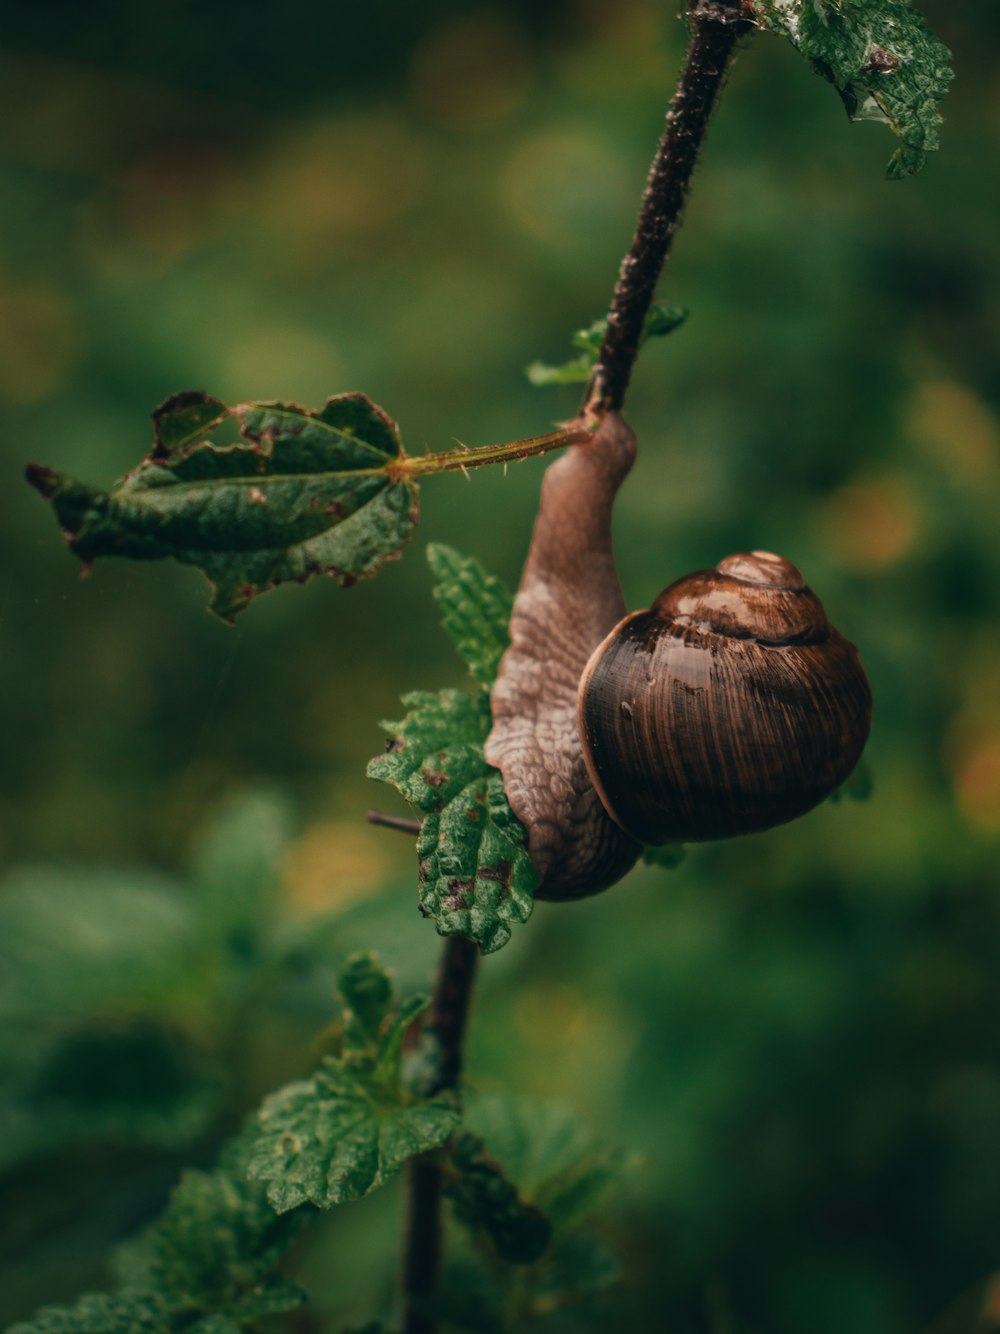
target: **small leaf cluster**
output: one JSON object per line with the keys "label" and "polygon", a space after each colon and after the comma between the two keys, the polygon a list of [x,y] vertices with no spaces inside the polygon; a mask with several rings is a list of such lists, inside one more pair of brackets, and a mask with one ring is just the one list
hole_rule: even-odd
{"label": "small leaf cluster", "polygon": [[426,998],[414,997],[396,1009],[390,980],[370,953],[350,959],[340,977],[340,988],[346,1007],[338,1053],[325,1057],[314,1076],[288,1085],[269,1096],[260,1108],[257,1138],[247,1168],[252,1179],[266,1183],[269,1205],[281,1215],[307,1202],[323,1209],[362,1198],[389,1181],[408,1158],[442,1145],[458,1123],[461,1108],[454,1088],[423,1098],[402,1078],[401,1060],[406,1034],[427,1006]]}
{"label": "small leaf cluster", "polygon": [[946,94],[952,77],[949,51],[928,29],[924,19],[907,0],[772,0],[772,4],[758,0],[754,7],[756,25],[783,35],[813,67],[837,89],[851,120],[877,120],[889,126],[901,141],[890,162],[887,173],[892,180],[916,173],[924,164],[927,152],[938,148],[939,103]]}
{"label": "small leaf cluster", "polygon": [[442,609],[444,626],[480,688],[475,695],[456,689],[408,694],[402,699],[409,711],[404,720],[382,724],[391,737],[386,752],[368,764],[369,777],[395,786],[423,818],[418,839],[419,907],[442,935],[461,935],[476,942],[483,953],[493,952],[508,942],[512,924],[526,921],[531,912],[537,877],[527,850],[525,831],[510,809],[499,772],[486,762],[482,749],[491,727],[489,688],[509,639],[510,594],[475,561],[436,544],[427,553],[436,579],[435,597]]}
{"label": "small leaf cluster", "polygon": [[[279,584],[325,574],[344,586],[375,574],[385,560],[399,555],[418,520],[417,487],[398,470],[403,454],[398,428],[385,412],[360,393],[339,394],[315,412],[289,403],[259,402],[229,406],[202,391],[176,394],[154,411],[153,447],[146,458],[106,492],[45,467],[30,465],[27,480],[51,503],[69,547],[87,566],[97,557],[112,555],[141,559],[171,558],[201,568],[215,588],[211,609],[223,619],[232,620],[255,596]],[[236,443],[209,439],[229,422],[239,430]]]}
{"label": "small leaf cluster", "polygon": [[[606,317],[594,321],[588,328],[578,330],[571,335],[570,345],[579,352],[577,356],[556,366],[540,361],[534,361],[526,368],[525,373],[530,382],[537,387],[583,383],[589,382],[597,365],[609,322]],[[640,346],[649,338],[667,336],[687,320],[688,312],[682,308],[654,303],[646,316]]]}

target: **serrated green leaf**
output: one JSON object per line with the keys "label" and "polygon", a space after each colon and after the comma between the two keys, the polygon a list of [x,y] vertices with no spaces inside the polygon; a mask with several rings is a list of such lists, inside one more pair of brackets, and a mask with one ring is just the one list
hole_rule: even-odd
{"label": "serrated green leaf", "polygon": [[274,1271],[309,1215],[276,1215],[267,1200],[265,1186],[247,1178],[247,1165],[257,1137],[251,1126],[227,1146],[214,1170],[184,1172],[162,1215],[135,1240],[119,1249],[116,1269],[126,1287],[152,1292],[180,1311],[241,1323],[302,1305],[303,1292]]}
{"label": "serrated green leaf", "polygon": [[6,1334],[166,1334],[170,1329],[169,1312],[162,1301],[150,1293],[124,1290],[116,1295],[88,1294],[81,1297],[71,1307],[53,1306],[41,1308],[30,1321],[19,1322],[9,1327]]}
{"label": "serrated green leaf", "polygon": [[469,1100],[464,1119],[466,1130],[481,1137],[489,1152],[517,1185],[522,1197],[540,1208],[558,1235],[576,1225],[591,1213],[610,1184],[621,1176],[628,1163],[623,1153],[594,1136],[574,1109],[566,1104],[504,1093],[477,1096]]}
{"label": "serrated green leaf", "polygon": [[420,910],[434,921],[440,935],[461,935],[476,941],[483,953],[494,952],[509,941],[512,923],[525,922],[531,913],[537,877],[526,848],[524,830],[509,807],[499,773],[485,762],[482,748],[491,727],[488,695],[483,691],[477,699],[460,690],[446,690],[437,695],[420,692],[403,697],[410,711],[404,722],[383,724],[392,737],[388,752],[369,763],[368,776],[393,785],[425,816],[417,842]]}
{"label": "serrated green leaf", "polygon": [[538,1207],[522,1199],[497,1162],[491,1158],[481,1137],[467,1132],[454,1136],[450,1151],[451,1173],[446,1190],[461,1221],[471,1229],[482,1229],[490,1238],[500,1258],[516,1263],[529,1264],[538,1260],[551,1240],[551,1226]]}
{"label": "serrated green leaf", "polygon": [[[326,1056],[313,1077],[289,1084],[266,1099],[259,1112],[257,1134],[248,1167],[249,1177],[266,1183],[268,1201],[280,1215],[306,1202],[322,1208],[362,1198],[390,1180],[408,1158],[442,1145],[460,1120],[459,1094],[453,1089],[422,1099],[403,1084],[400,1067],[403,1041],[409,1028],[427,1006],[426,998],[415,997],[404,1003],[390,1020],[380,1020],[377,1033],[371,1032],[377,1011],[386,1009],[376,980],[380,971],[371,956],[358,956],[349,966],[341,990],[362,1006],[364,1032],[371,1042],[363,1051],[355,1040],[346,1041],[341,1056]],[[345,1033],[350,1039],[352,1023],[362,1025],[355,1012],[346,1015]]]}
{"label": "serrated green leaf", "polygon": [[939,147],[938,128],[941,119],[938,109],[953,76],[949,66],[950,52],[928,29],[924,19],[907,0],[777,0],[756,4],[755,23],[785,36],[826,80],[837,89],[852,120],[878,120],[888,125],[901,141],[887,168],[890,179],[916,173],[924,163],[927,152]]}
{"label": "serrated green leaf", "polygon": [[433,594],[442,612],[443,627],[476,681],[487,689],[495,679],[501,658],[509,644],[509,623],[513,605],[513,597],[499,579],[488,574],[479,562],[441,544],[428,546],[427,556],[435,581]]}
{"label": "serrated green leaf", "polygon": [[[417,523],[417,487],[394,470],[403,456],[397,429],[385,412],[359,393],[333,397],[317,412],[281,403],[251,403],[228,408],[205,395],[178,395],[157,410],[153,452],[107,493],[49,469],[29,466],[27,479],[52,503],[71,550],[86,564],[105,554],[147,559],[170,557],[200,567],[216,587],[211,609],[229,621],[257,595],[278,584],[326,574],[345,586],[375,573],[385,560],[397,556]],[[244,444],[222,446],[202,439],[203,429],[217,426],[228,417],[237,421]]]}
{"label": "serrated green leaf", "polygon": [[358,953],[349,957],[341,969],[338,979],[338,989],[348,1008],[345,1024],[345,1047],[366,1054],[376,1051],[382,1027],[393,1001],[393,990],[390,978],[373,953]]}
{"label": "serrated green leaf", "polygon": [[[530,382],[537,387],[588,382],[596,366],[607,328],[607,317],[595,321],[587,328],[575,331],[570,338],[571,346],[580,350],[580,355],[557,366],[538,361],[533,361],[524,371]],[[662,337],[672,332],[685,322],[688,312],[681,308],[654,303],[646,316],[640,346],[650,337]]]}

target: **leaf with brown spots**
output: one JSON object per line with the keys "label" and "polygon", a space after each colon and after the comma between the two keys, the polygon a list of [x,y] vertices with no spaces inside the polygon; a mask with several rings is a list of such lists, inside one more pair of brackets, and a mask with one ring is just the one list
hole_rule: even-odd
{"label": "leaf with brown spots", "polygon": [[[71,550],[86,564],[105,554],[147,559],[169,557],[200,567],[216,587],[211,610],[229,621],[257,595],[283,582],[304,582],[316,574],[332,577],[344,588],[377,572],[385,560],[397,557],[418,520],[417,486],[398,473],[402,448],[397,428],[385,412],[359,393],[340,394],[315,411],[283,403],[249,403],[230,407],[204,393],[176,394],[154,412],[154,439],[150,455],[106,492],[46,468],[29,466],[27,478],[52,504]],[[236,423],[240,438],[232,444],[207,439],[227,422]]]}

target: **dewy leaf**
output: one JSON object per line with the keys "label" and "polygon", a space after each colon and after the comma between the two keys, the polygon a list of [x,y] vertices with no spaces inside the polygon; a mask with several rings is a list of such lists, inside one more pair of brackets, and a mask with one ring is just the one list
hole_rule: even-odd
{"label": "dewy leaf", "polygon": [[952,75],[949,50],[929,31],[922,16],[905,0],[773,0],[772,4],[757,0],[754,20],[759,27],[783,34],[825,79],[837,89],[852,120],[878,120],[890,126],[901,142],[888,167],[889,178],[899,178],[920,170],[928,151],[938,148],[939,103],[946,94]]}
{"label": "dewy leaf", "polygon": [[445,690],[436,695],[420,691],[402,698],[410,712],[402,722],[382,724],[392,737],[387,753],[369,762],[368,776],[393,785],[425,816],[417,842],[420,910],[435,921],[439,935],[461,935],[476,941],[483,953],[494,952],[509,941],[512,923],[525,922],[531,913],[537,877],[526,848],[524,830],[509,808],[499,772],[485,762],[482,748],[491,726],[489,698],[484,690],[477,699],[460,690]]}
{"label": "dewy leaf", "polygon": [[[211,609],[229,621],[258,594],[280,583],[328,575],[344,586],[375,573],[386,559],[397,557],[418,519],[417,487],[398,471],[403,454],[397,427],[383,411],[358,392],[331,398],[318,412],[282,403],[249,403],[230,408],[205,394],[178,394],[155,411],[153,451],[107,493],[47,468],[30,465],[27,478],[52,504],[70,547],[86,565],[104,554],[154,560],[169,556],[202,569],[216,587]],[[224,445],[202,438],[230,418],[237,423],[243,443]]]}
{"label": "dewy leaf", "polygon": [[[454,1089],[427,1098],[420,1098],[404,1085],[400,1071],[402,1046],[406,1031],[427,1005],[419,996],[403,1005],[393,1019],[383,1020],[377,1040],[363,1052],[354,1041],[345,1040],[341,1055],[326,1057],[313,1077],[291,1083],[266,1099],[260,1111],[256,1145],[248,1168],[251,1178],[266,1182],[269,1204],[281,1215],[307,1201],[322,1208],[364,1197],[393,1177],[407,1159],[444,1143],[459,1121],[459,1096]],[[341,986],[354,1000],[363,992],[364,1022],[352,1011],[345,1016],[345,1039],[371,1025],[382,1006],[383,987],[375,984],[377,965],[370,955],[348,965],[351,980]]]}
{"label": "dewy leaf", "polygon": [[[586,383],[590,378],[597,364],[607,327],[607,318],[602,318],[593,322],[589,327],[574,332],[570,339],[571,346],[580,350],[580,355],[557,366],[537,361],[533,362],[526,368],[525,373],[530,382],[537,387],[565,384]],[[672,332],[685,322],[688,312],[681,308],[656,303],[651,306],[645,320],[640,346],[649,338],[664,336]]]}

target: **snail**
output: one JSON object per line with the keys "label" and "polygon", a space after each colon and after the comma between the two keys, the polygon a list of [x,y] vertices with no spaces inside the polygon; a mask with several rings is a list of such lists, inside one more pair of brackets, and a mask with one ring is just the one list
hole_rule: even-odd
{"label": "snail", "polygon": [[702,841],[747,834],[792,820],[818,804],[847,778],[864,748],[870,724],[871,694],[855,648],[829,624],[821,603],[793,564],[770,552],[739,553],[669,584],[648,610],[627,614],[612,551],[611,518],[614,497],[636,458],[636,438],[619,414],[608,411],[589,440],[574,447],[546,471],[533,539],[512,614],[511,639],[492,691],[493,726],[485,746],[486,759],[501,770],[510,806],[527,830],[529,851],[539,876],[538,898],[577,899],[610,887],[632,867],[646,843]]}

